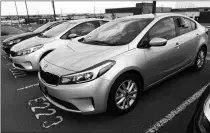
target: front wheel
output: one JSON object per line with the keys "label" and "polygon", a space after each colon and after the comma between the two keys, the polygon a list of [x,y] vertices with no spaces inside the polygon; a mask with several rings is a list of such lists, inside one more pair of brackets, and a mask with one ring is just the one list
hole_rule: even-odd
{"label": "front wheel", "polygon": [[142,86],[140,78],[135,74],[131,73],[126,73],[118,78],[113,85],[110,91],[109,97],[108,100],[108,111],[109,113],[119,115],[124,114],[128,112],[136,105],[141,89],[140,87]]}
{"label": "front wheel", "polygon": [[207,55],[206,50],[204,47],[201,47],[198,52],[196,59],[193,66],[193,70],[196,71],[200,71],[203,67],[205,63],[206,53]]}

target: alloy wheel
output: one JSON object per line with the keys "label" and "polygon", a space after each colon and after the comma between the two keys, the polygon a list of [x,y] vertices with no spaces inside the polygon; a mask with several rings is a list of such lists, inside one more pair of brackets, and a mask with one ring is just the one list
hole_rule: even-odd
{"label": "alloy wheel", "polygon": [[198,55],[197,63],[197,67],[200,68],[203,66],[205,59],[205,52],[202,50],[201,50]]}
{"label": "alloy wheel", "polygon": [[137,84],[132,80],[127,80],[125,81],[121,84],[119,86],[115,94],[115,102],[118,108],[122,110],[124,110],[130,108],[132,106],[136,99],[138,92]]}

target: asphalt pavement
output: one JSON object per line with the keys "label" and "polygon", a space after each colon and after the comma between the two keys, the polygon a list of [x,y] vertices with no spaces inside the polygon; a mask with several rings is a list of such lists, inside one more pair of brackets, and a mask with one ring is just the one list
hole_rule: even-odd
{"label": "asphalt pavement", "polygon": [[[64,111],[52,105],[44,99],[42,94],[39,89],[38,84],[37,73],[27,73],[14,69],[9,61],[4,58],[2,53],[1,60],[1,114],[1,123],[2,132],[73,132],[139,132],[137,133],[145,132],[164,117],[198,91],[205,85],[210,82],[210,59],[207,60],[203,69],[199,72],[193,72],[188,69],[179,73],[167,80],[151,88],[143,94],[136,107],[132,111],[125,115],[121,116],[110,116],[106,114],[88,115],[82,115]],[[162,125],[159,125],[155,132],[175,132],[184,132],[193,113],[197,100],[196,100],[190,104],[175,116]],[[209,52],[208,59],[210,56]]]}

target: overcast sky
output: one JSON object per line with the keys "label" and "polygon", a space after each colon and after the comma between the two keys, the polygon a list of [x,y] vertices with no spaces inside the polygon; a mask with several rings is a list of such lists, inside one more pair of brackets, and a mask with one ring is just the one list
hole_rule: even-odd
{"label": "overcast sky", "polygon": [[[56,14],[61,14],[61,11],[63,14],[67,13],[94,13],[94,5],[95,7],[95,12],[98,13],[105,13],[105,9],[110,8],[134,7],[135,7],[136,3],[141,3],[141,1],[55,1],[55,6]],[[40,14],[53,14],[52,5],[51,1],[27,1],[28,11],[29,11],[29,15]],[[166,7],[170,7],[174,8],[179,7],[210,7],[210,2],[208,1],[189,1],[185,2],[167,1],[157,1],[157,6],[162,7],[160,6]],[[1,15],[16,15],[15,2],[13,1],[2,1],[1,4]],[[25,1],[18,1],[16,2],[19,15],[26,15],[26,12]]]}

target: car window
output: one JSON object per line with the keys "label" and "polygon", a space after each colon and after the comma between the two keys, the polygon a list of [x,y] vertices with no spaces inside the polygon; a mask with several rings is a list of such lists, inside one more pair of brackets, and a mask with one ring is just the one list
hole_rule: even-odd
{"label": "car window", "polygon": [[100,22],[94,21],[90,22],[86,22],[78,25],[72,29],[71,29],[69,33],[68,31],[68,35],[74,33],[78,35],[78,36],[82,36],[87,34],[93,30],[100,26],[99,23]]}
{"label": "car window", "polygon": [[110,23],[105,24],[93,31],[85,37],[78,41],[82,41],[83,43],[95,45],[105,45],[114,46],[121,45],[125,45],[129,43],[134,39],[135,39],[138,34],[154,19],[147,18],[149,19],[143,18],[137,18],[135,19],[121,19],[114,21],[108,22]]}
{"label": "car window", "polygon": [[192,30],[195,30],[196,28],[196,23],[192,21],[189,22],[191,22]]}
{"label": "car window", "polygon": [[52,27],[52,23],[48,22],[50,23],[47,23],[43,25],[35,30],[33,31],[37,33],[42,32],[49,28],[51,25]]}
{"label": "car window", "polygon": [[154,38],[163,38],[168,40],[174,38],[176,35],[175,26],[173,18],[167,18],[163,20],[161,20],[152,27],[148,34],[149,38],[149,40],[153,39]]}
{"label": "car window", "polygon": [[179,17],[180,18],[176,18],[175,20],[177,24],[177,29],[178,35],[186,34],[187,33],[192,31],[193,30],[191,25],[191,21],[190,20],[185,18]]}
{"label": "car window", "polygon": [[65,31],[66,29],[76,24],[75,22],[69,23],[71,22],[66,22],[64,23],[63,23],[54,27],[49,30],[44,32],[43,35],[43,36],[50,37],[54,37]]}

